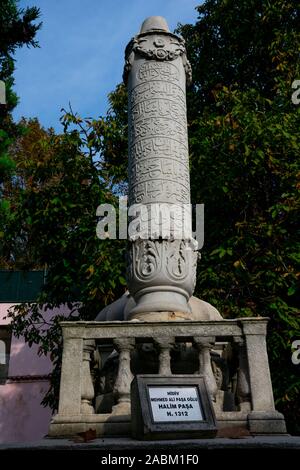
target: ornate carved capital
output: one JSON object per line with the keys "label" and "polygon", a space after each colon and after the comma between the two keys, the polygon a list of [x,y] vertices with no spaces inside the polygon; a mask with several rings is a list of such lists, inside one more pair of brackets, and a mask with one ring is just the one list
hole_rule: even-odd
{"label": "ornate carved capital", "polygon": [[153,31],[135,36],[129,43],[125,51],[125,64],[123,76],[124,83],[126,83],[136,54],[149,60],[164,61],[172,61],[181,56],[183,59],[183,63],[186,74],[187,82],[190,85],[192,77],[190,62],[187,60],[186,53],[185,42],[183,38],[168,32],[159,31],[159,33]]}

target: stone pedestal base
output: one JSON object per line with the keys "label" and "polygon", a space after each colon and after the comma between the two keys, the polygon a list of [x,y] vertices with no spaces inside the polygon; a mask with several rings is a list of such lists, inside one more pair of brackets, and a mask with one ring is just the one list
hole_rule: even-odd
{"label": "stone pedestal base", "polygon": [[[140,451],[146,452],[151,455],[164,453],[168,455],[171,453],[176,455],[181,451],[199,455],[199,459],[205,455],[211,460],[213,453],[214,458],[220,450],[220,468],[224,467],[224,450],[229,457],[227,450],[242,450],[243,457],[248,456],[253,458],[255,449],[259,451],[259,458],[263,450],[272,457],[274,451],[285,452],[286,457],[289,458],[291,450],[300,450],[300,437],[287,435],[283,436],[278,435],[272,436],[243,436],[243,438],[233,438],[197,439],[153,441],[140,441],[125,437],[102,438],[80,443],[78,442],[74,443],[69,439],[46,438],[39,441],[19,443],[6,443],[0,444],[0,451],[10,451],[10,454],[16,462],[16,455],[21,455],[22,461],[21,463],[24,467],[24,457],[28,456],[28,462],[31,466],[34,455],[30,451],[68,451],[72,452],[71,457],[75,455],[75,459],[80,455],[80,451],[84,451],[83,459],[89,456],[89,452],[96,456],[93,463],[97,460],[97,468],[103,468],[98,465],[102,456],[107,457],[109,452],[118,452],[118,455],[128,455],[129,452],[134,455]],[[88,467],[87,460],[84,463],[84,468]],[[44,455],[48,462],[49,453]],[[55,454],[55,462],[58,458]]]}
{"label": "stone pedestal base", "polygon": [[[174,314],[174,319],[179,320],[180,311],[156,312],[158,321],[66,322],[61,323],[64,340],[59,406],[59,414],[51,421],[49,437],[70,436],[92,429],[96,431],[97,436],[130,436],[130,387],[133,377],[134,356],[139,356],[141,360],[145,357],[141,345],[151,343],[157,357],[159,367],[153,373],[163,376],[175,375],[171,371],[172,361],[171,354],[177,344],[193,344],[195,349],[192,356],[186,355],[186,362],[199,356],[199,373],[205,377],[209,393],[215,407],[218,429],[235,427],[247,430],[253,435],[260,434],[286,434],[284,417],[275,410],[265,339],[267,320],[263,318],[245,318],[230,320],[188,321],[173,321],[171,329],[169,321],[162,321],[162,317]],[[112,406],[117,397],[118,402],[109,414],[104,412],[110,411],[111,407],[103,408],[103,413],[99,413],[102,403],[100,398],[94,403],[95,397],[89,364],[92,350],[97,341],[104,345],[109,344],[110,350],[116,349],[119,353],[118,370],[112,394]],[[241,360],[240,347],[231,349],[237,350],[239,363],[235,398],[231,396],[232,403],[241,402],[240,411],[232,411],[227,407],[221,389],[221,382],[217,383],[218,374],[215,350],[227,343],[232,338],[233,347],[237,343],[243,347],[247,360]],[[149,311],[152,321],[154,314]]]}
{"label": "stone pedestal base", "polygon": [[150,312],[134,313],[130,314],[130,321],[135,321],[133,320],[140,321],[152,322],[171,321],[192,321],[191,313],[184,312],[178,311],[168,311],[154,312],[152,311]]}
{"label": "stone pedestal base", "polygon": [[158,288],[151,288],[143,289],[135,299],[137,303],[131,310],[129,314],[129,320],[141,315],[144,319],[145,315],[150,314],[154,315],[155,313],[159,315],[162,312],[179,312],[183,315],[186,315],[180,319],[191,318],[191,309],[188,303],[188,296],[184,291],[178,292],[182,289],[173,289],[170,287],[168,292],[166,287],[162,286],[160,291]]}
{"label": "stone pedestal base", "polygon": [[[94,429],[99,437],[106,436],[130,436],[131,432],[131,416],[128,414],[117,414],[117,409],[111,414],[77,415],[68,416],[66,415],[57,415],[52,419],[48,433],[49,437],[64,437],[77,435],[78,433],[87,431],[90,429]],[[248,430],[251,435],[261,435],[286,434],[286,428],[283,415],[276,411],[272,412],[255,412],[253,411],[249,413],[237,412],[221,412],[217,413],[217,425],[218,429],[237,428]]]}
{"label": "stone pedestal base", "polygon": [[70,437],[89,430],[92,429],[96,431],[97,436],[129,436],[131,433],[131,419],[130,415],[104,414],[96,414],[94,415],[56,415],[51,421],[48,434],[49,437]]}
{"label": "stone pedestal base", "polygon": [[235,428],[248,429],[247,417],[247,413],[240,412],[236,411],[230,412],[221,412],[223,411],[216,412],[216,410],[215,409],[218,430],[222,429],[231,428]]}
{"label": "stone pedestal base", "polygon": [[120,402],[112,407],[112,411],[111,416],[118,417],[127,416],[131,416],[131,404],[127,402]]}
{"label": "stone pedestal base", "polygon": [[280,413],[276,411],[265,412],[263,411],[251,411],[248,416],[248,427],[251,434],[287,434],[284,416]]}

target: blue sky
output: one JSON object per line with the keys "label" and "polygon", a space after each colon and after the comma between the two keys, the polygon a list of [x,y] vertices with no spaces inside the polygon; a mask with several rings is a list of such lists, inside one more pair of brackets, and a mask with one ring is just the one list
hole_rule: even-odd
{"label": "blue sky", "polygon": [[18,120],[21,116],[38,118],[45,127],[51,126],[60,131],[61,127],[59,123],[60,109],[71,103],[74,110],[84,117],[90,116],[95,117],[105,113],[107,109],[107,95],[122,79],[125,47],[133,35],[139,31],[141,24],[146,17],[154,15],[165,16],[171,31],[180,23],[194,23],[197,18],[196,6],[200,4],[201,0],[20,0],[19,7],[36,6],[40,8],[43,25],[37,37],[40,44],[40,49],[23,48],[16,52],[15,89],[21,101],[14,112],[14,117]]}

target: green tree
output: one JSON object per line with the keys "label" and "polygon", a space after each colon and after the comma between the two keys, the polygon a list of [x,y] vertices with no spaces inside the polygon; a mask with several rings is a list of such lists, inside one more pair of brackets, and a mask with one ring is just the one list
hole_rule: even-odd
{"label": "green tree", "polygon": [[97,218],[96,209],[101,203],[110,203],[117,207],[118,203],[117,198],[114,194],[110,176],[103,166],[99,151],[101,144],[101,121],[82,119],[71,111],[63,112],[62,121],[65,131],[60,135],[55,134],[53,129],[44,130],[36,119],[21,122],[27,129],[26,134],[18,138],[14,146],[10,147],[10,154],[17,166],[17,176],[3,187],[13,207],[12,215],[3,228],[4,237],[1,264],[9,268],[29,269],[46,267],[46,283],[36,302],[18,305],[11,314],[13,331],[17,335],[22,334],[30,345],[34,343],[39,344],[41,354],[51,352],[51,357],[55,366],[52,378],[52,386],[44,401],[54,408],[57,404],[58,393],[60,360],[62,351],[59,321],[67,316],[57,315],[50,319],[47,311],[66,305],[69,309],[68,319],[79,318],[93,320],[101,308],[124,292],[124,254],[125,242],[118,240],[98,240],[96,233]]}
{"label": "green tree", "polygon": [[198,8],[199,18],[195,25],[186,25],[179,28],[186,41],[194,75],[193,85],[188,94],[192,201],[205,203],[205,242],[199,267],[196,293],[217,306],[225,317],[252,316],[270,316],[268,344],[271,369],[277,407],[286,414],[291,432],[299,432],[300,409],[297,401],[300,390],[299,373],[291,361],[291,343],[299,334],[300,320],[296,302],[299,282],[299,226],[297,214],[299,210],[299,164],[300,146],[299,137],[300,109],[291,102],[292,81],[300,77],[299,51],[300,45],[300,12],[298,2],[281,0],[267,1],[250,0],[237,2],[230,0],[208,0]]}
{"label": "green tree", "polygon": [[24,130],[21,126],[16,125],[13,121],[11,113],[17,104],[18,100],[17,96],[13,90],[14,80],[14,72],[15,66],[14,55],[17,49],[25,45],[28,47],[37,47],[38,43],[35,39],[37,32],[41,27],[41,23],[37,24],[35,22],[39,17],[40,13],[39,9],[35,7],[29,7],[25,9],[19,9],[17,0],[2,0],[0,7],[0,80],[4,82],[6,90],[6,105],[0,105],[0,207],[0,217],[8,217],[9,201],[4,198],[2,192],[2,185],[5,180],[11,176],[15,166],[13,160],[10,158],[8,149],[16,137],[21,134]]}

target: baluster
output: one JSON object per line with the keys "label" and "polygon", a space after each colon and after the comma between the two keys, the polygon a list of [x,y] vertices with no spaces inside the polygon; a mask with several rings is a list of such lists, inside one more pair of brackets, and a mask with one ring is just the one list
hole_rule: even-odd
{"label": "baluster", "polygon": [[249,377],[247,355],[245,343],[242,338],[238,337],[233,339],[238,347],[238,360],[237,381],[236,392],[237,400],[239,404],[241,411],[251,411],[251,399]]}
{"label": "baluster", "polygon": [[130,388],[133,377],[130,366],[131,352],[135,345],[135,341],[134,338],[115,338],[113,341],[115,346],[119,353],[119,362],[117,378],[114,387],[114,391],[117,393],[118,399],[117,405],[113,406],[112,414],[131,414],[130,392]]}
{"label": "baluster", "polygon": [[91,356],[95,349],[95,340],[84,340],[83,343],[82,373],[81,392],[81,414],[93,414],[95,411],[92,403],[94,398],[94,388],[91,375],[90,364],[91,360]]}
{"label": "baluster", "polygon": [[170,350],[176,339],[172,338],[161,337],[159,338],[155,338],[155,343],[158,345],[159,349],[159,375],[165,376],[172,375],[170,361],[171,361],[170,354]]}
{"label": "baluster", "polygon": [[196,348],[199,352],[199,373],[205,377],[206,383],[211,399],[215,402],[217,393],[217,385],[214,374],[212,368],[210,352],[215,341],[215,338],[198,337],[194,337],[194,341]]}

